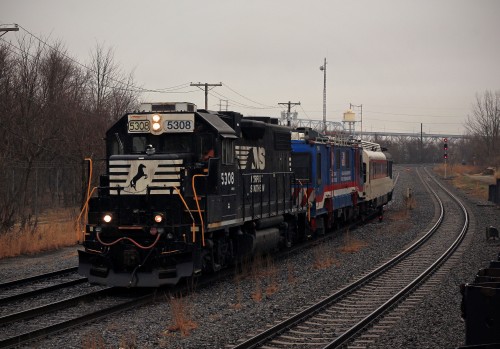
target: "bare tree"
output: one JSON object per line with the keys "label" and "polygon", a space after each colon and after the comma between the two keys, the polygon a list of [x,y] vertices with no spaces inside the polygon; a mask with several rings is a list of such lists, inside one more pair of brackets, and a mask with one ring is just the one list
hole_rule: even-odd
{"label": "bare tree", "polygon": [[465,125],[469,135],[479,140],[481,151],[487,156],[478,156],[482,153],[477,154],[476,158],[485,160],[484,163],[494,163],[498,164],[500,161],[500,157],[498,154],[498,147],[500,147],[500,91],[493,92],[489,91],[485,91],[483,95],[476,94],[476,102],[473,106],[472,115],[469,116]]}
{"label": "bare tree", "polygon": [[103,140],[107,127],[125,112],[136,105],[138,93],[134,86],[132,74],[124,76],[113,60],[113,52],[98,46],[93,57],[92,68],[87,68],[70,58],[60,43],[50,44],[31,35],[27,35],[18,39],[17,45],[6,43],[0,45],[0,233],[13,227],[16,222],[33,223],[30,219],[31,215],[40,213],[42,207],[56,207],[60,204],[78,205],[83,181],[83,161],[84,157],[102,158],[104,154],[104,144]]}

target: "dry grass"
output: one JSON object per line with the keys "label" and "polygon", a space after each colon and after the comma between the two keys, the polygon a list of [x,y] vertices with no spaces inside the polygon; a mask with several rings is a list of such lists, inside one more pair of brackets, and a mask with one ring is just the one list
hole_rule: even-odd
{"label": "dry grass", "polygon": [[[459,165],[454,165],[453,167],[449,166],[447,170],[447,178],[450,178],[452,185],[472,196],[477,198],[487,200],[488,198],[488,190],[489,184],[471,175],[480,174],[484,169],[484,167]],[[433,170],[440,175],[444,177],[444,165],[435,166]],[[495,177],[500,175],[498,171]]]}
{"label": "dry grass", "polygon": [[344,236],[344,244],[339,250],[344,253],[353,253],[357,252],[363,248],[367,246],[367,243],[365,242],[352,237],[351,236],[349,231],[348,230]]}
{"label": "dry grass", "polygon": [[404,197],[404,201],[406,209],[406,212],[408,212],[408,210],[412,210],[416,208],[416,201],[414,197],[413,196],[409,196],[409,197],[405,195]]}
{"label": "dry grass", "polygon": [[75,245],[78,242],[74,232],[74,218],[76,215],[74,209],[67,209],[47,213],[41,217],[38,222],[28,225],[23,228],[18,226],[5,233],[0,235],[0,258],[11,257],[26,254],[32,254],[43,251],[54,250],[62,247]]}
{"label": "dry grass", "polygon": [[270,297],[279,290],[278,273],[278,269],[271,255],[267,255],[265,258],[260,255],[256,255],[253,259],[250,273],[250,277],[253,281],[255,285],[250,297],[256,302],[261,302],[265,296]]}
{"label": "dry grass", "polygon": [[293,265],[291,263],[289,259],[288,258],[286,262],[287,270],[287,282],[290,284],[294,284],[296,281],[295,273],[295,269]]}
{"label": "dry grass", "polygon": [[318,245],[313,250],[313,267],[318,270],[330,268],[333,265],[339,265],[339,261],[332,255],[332,251],[328,249],[327,245]]}
{"label": "dry grass", "polygon": [[82,340],[82,348],[87,349],[105,349],[106,347],[105,341],[102,335],[94,333],[87,333]]}
{"label": "dry grass", "polygon": [[270,255],[268,255],[266,261],[267,261],[266,270],[267,282],[268,280],[267,286],[265,292],[268,297],[272,295],[278,291],[279,290],[278,279],[278,269],[274,261]]}
{"label": "dry grass", "polygon": [[[86,333],[83,337],[82,342],[82,349],[103,349],[115,347],[116,346],[107,346],[103,336],[94,332],[90,333]],[[123,349],[134,349],[138,348],[136,335],[132,333],[127,333],[129,334],[124,335],[120,338],[118,348]]]}
{"label": "dry grass", "polygon": [[263,298],[262,284],[262,280],[265,275],[264,266],[264,261],[262,255],[257,255],[253,258],[252,265],[250,275],[255,282],[255,286],[253,291],[250,297],[256,302],[260,302]]}
{"label": "dry grass", "polygon": [[120,339],[119,347],[117,348],[124,349],[134,349],[138,348],[136,335],[132,333],[129,333]]}
{"label": "dry grass", "polygon": [[410,215],[408,210],[406,209],[402,209],[400,210],[394,210],[388,211],[389,213],[386,217],[392,221],[403,221],[409,218]]}
{"label": "dry grass", "polygon": [[190,331],[195,329],[199,326],[191,319],[191,310],[183,297],[174,297],[170,299],[170,304],[172,315],[172,320],[173,324],[163,333],[167,335],[171,332],[180,332],[181,336],[185,337],[189,336]]}
{"label": "dry grass", "polygon": [[243,297],[241,286],[241,280],[242,276],[236,270],[234,280],[236,287],[236,302],[235,304],[231,304],[230,307],[231,308],[235,310],[241,310],[243,307],[242,303]]}
{"label": "dry grass", "polygon": [[261,302],[263,298],[263,295],[261,281],[260,279],[255,279],[255,286],[254,290],[251,295],[251,298],[256,302]]}

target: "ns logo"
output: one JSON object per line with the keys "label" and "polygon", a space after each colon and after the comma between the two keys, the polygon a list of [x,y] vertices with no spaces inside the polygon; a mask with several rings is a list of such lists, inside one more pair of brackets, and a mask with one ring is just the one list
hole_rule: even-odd
{"label": "ns logo", "polygon": [[266,153],[265,152],[265,148],[261,147],[240,146],[240,147],[236,146],[236,152],[239,163],[241,169],[264,170],[266,165],[265,162]]}

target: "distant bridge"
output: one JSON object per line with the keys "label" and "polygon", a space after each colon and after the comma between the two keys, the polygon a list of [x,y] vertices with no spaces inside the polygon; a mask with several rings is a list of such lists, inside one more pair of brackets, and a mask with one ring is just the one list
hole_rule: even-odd
{"label": "distant bridge", "polygon": [[[372,140],[378,140],[397,141],[413,139],[421,140],[424,142],[435,142],[447,138],[450,142],[469,138],[465,135],[451,134],[419,133],[399,132],[363,132],[362,134],[359,132],[353,132],[349,133],[349,130],[346,130],[342,122],[326,121],[326,133],[332,135],[351,135],[357,138],[368,138]],[[325,124],[321,120],[298,119],[294,119],[290,121],[290,126],[295,128],[300,127],[308,127],[324,134]],[[279,124],[287,125],[288,121],[282,117]]]}
{"label": "distant bridge", "polygon": [[[393,141],[392,140],[410,139],[412,138],[421,139],[424,141],[438,141],[447,138],[450,142],[455,140],[459,140],[468,138],[468,135],[446,134],[440,134],[418,133],[410,133],[388,132],[363,132],[361,137],[369,137],[372,139],[376,138],[381,139]],[[360,137],[360,133],[356,133],[356,136]]]}

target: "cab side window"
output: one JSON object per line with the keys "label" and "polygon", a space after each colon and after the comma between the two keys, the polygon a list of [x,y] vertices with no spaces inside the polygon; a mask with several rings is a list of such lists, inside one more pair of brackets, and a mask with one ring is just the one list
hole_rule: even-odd
{"label": "cab side window", "polygon": [[200,137],[200,159],[203,161],[207,161],[210,157],[214,157],[215,155],[215,151],[214,147],[215,147],[213,139],[213,136],[209,134],[201,134]]}
{"label": "cab side window", "polygon": [[235,154],[234,140],[232,139],[223,139],[222,142],[222,163],[225,164],[234,164]]}

